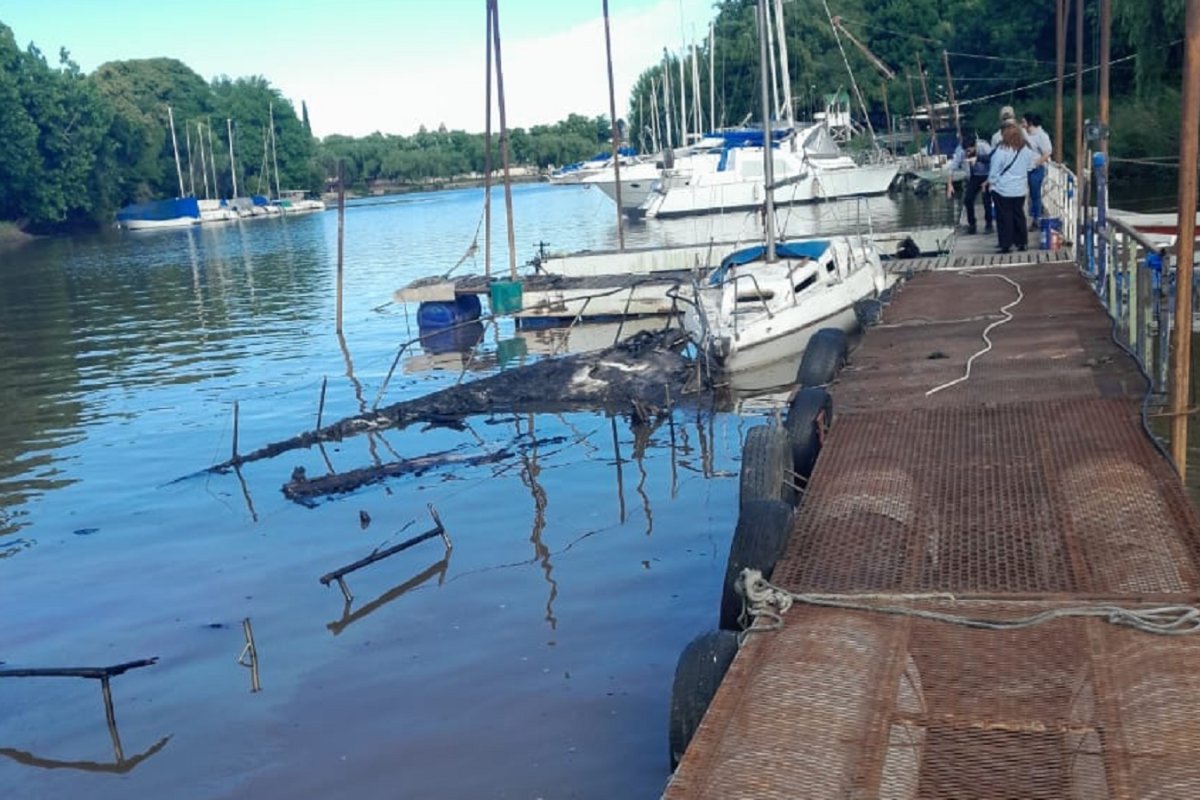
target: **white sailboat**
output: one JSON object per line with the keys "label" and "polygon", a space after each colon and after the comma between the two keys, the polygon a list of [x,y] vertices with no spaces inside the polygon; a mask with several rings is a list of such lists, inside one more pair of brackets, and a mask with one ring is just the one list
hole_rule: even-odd
{"label": "white sailboat", "polygon": [[[816,331],[827,326],[849,331],[858,325],[855,304],[887,289],[889,278],[870,239],[860,235],[776,244],[774,198],[769,191],[765,196],[766,244],[731,253],[694,288],[694,301],[684,314],[684,327],[699,349],[727,373],[756,368],[786,358],[796,358]],[[770,112],[766,74],[767,52],[766,0],[758,0],[762,76],[762,115],[769,142]],[[775,151],[763,149],[762,184],[774,185]]]}

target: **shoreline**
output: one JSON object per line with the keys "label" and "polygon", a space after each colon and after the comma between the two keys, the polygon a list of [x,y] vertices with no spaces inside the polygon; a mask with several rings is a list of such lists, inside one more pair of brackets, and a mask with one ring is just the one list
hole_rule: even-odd
{"label": "shoreline", "polygon": [[[472,188],[482,188],[485,180],[481,177],[455,178],[425,184],[376,184],[364,192],[347,188],[346,195],[347,200],[366,198]],[[539,174],[532,175],[515,175],[510,178],[510,183],[537,183],[546,180]],[[337,199],[337,191],[326,191],[320,196],[325,203],[336,205]],[[502,186],[502,178],[498,178],[493,181],[493,186]]]}

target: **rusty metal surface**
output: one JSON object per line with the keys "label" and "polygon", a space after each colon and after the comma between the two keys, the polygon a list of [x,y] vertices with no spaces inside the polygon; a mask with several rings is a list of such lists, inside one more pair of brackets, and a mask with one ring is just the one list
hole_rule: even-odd
{"label": "rusty metal surface", "polygon": [[[924,606],[971,616],[1014,618],[1047,608],[1106,601],[1130,608],[1146,602],[1195,604],[1200,597],[1200,519],[1172,468],[1141,429],[1140,405],[1146,386],[1134,362],[1111,341],[1108,318],[1071,265],[1044,264],[1002,270],[1026,294],[1010,322],[992,331],[994,350],[976,360],[970,380],[930,396],[925,392],[962,374],[967,357],[982,347],[981,333],[1018,294],[1011,283],[985,274],[921,273],[903,287],[832,388],[836,415],[773,582],[798,593],[947,594],[955,599]],[[1200,701],[1200,636],[1159,637],[1094,620],[1062,619],[1022,631],[998,632],[869,612],[799,606],[788,613],[781,631],[752,634],[741,650],[665,794],[666,798],[804,798],[838,800],[1087,800],[1200,797],[1200,728],[1192,717]]]}
{"label": "rusty metal surface", "polygon": [[[1187,798],[1200,796],[1200,726],[1194,725],[1194,710],[1200,698],[1200,637],[1153,637],[1100,620],[1060,619],[1018,631],[983,631],[930,620],[912,620],[873,613],[798,607],[789,612],[784,630],[750,635],[666,792],[665,798],[756,798],[887,798],[891,800],[1104,800],[1120,798]],[[958,601],[936,605],[937,610],[993,619],[1013,618],[1064,605]]]}

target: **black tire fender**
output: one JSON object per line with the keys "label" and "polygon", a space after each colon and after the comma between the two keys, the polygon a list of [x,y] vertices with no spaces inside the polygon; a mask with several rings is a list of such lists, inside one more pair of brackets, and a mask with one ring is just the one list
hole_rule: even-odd
{"label": "black tire fender", "polygon": [[774,425],[759,425],[748,430],[743,448],[740,478],[739,508],[751,501],[765,499],[791,501],[793,492],[788,474],[791,460],[791,447],[789,438],[784,428]]}
{"label": "black tire fender", "polygon": [[715,630],[704,633],[694,638],[683,650],[677,662],[671,693],[671,704],[669,718],[669,753],[672,772],[676,768],[699,725],[738,649],[737,635],[730,631]]}
{"label": "black tire fender", "polygon": [[846,362],[848,351],[848,339],[844,331],[836,328],[822,328],[812,335],[806,346],[797,371],[796,382],[802,387],[824,386],[831,382]]}
{"label": "black tire fender", "polygon": [[766,578],[770,578],[776,564],[783,553],[794,526],[794,507],[789,503],[774,499],[752,501],[742,505],[731,543],[722,590],[719,620],[719,629],[738,631],[742,629],[739,619],[742,609],[742,598],[735,588],[735,583],[744,568],[758,569]]}
{"label": "black tire fender", "polygon": [[833,405],[831,395],[825,389],[808,387],[800,390],[792,399],[785,418],[784,427],[790,441],[794,472],[799,476],[806,479],[811,476],[814,465],[822,446],[825,433],[831,427],[833,419]]}

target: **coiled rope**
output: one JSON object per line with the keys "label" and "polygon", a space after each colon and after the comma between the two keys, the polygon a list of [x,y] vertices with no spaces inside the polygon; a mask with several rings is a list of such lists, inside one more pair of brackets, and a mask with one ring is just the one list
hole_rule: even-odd
{"label": "coiled rope", "polygon": [[994,277],[1006,281],[1018,290],[1016,299],[1000,308],[1000,312],[1004,315],[1004,319],[998,320],[987,326],[982,333],[982,337],[985,343],[985,347],[973,354],[967,361],[964,375],[929,390],[925,393],[927,397],[968,380],[971,376],[972,365],[976,358],[985,354],[992,349],[993,344],[988,335],[993,329],[1012,320],[1013,316],[1008,310],[1020,303],[1023,298],[1023,292],[1020,285],[1006,276],[997,274],[990,274],[978,277]]}
{"label": "coiled rope", "polygon": [[[1200,609],[1186,605],[1172,605],[1136,610],[1106,604],[1048,609],[1022,618],[1007,620],[988,619],[898,605],[877,604],[910,601],[955,600],[951,594],[864,594],[830,595],[793,593],[772,584],[757,570],[745,568],[735,582],[735,589],[743,598],[742,621],[747,633],[774,630],[783,626],[783,616],[795,603],[916,618],[978,629],[1001,631],[1018,630],[1065,618],[1099,618],[1115,625],[1157,635],[1186,635],[1200,632]],[[763,624],[748,624],[764,620]]]}

